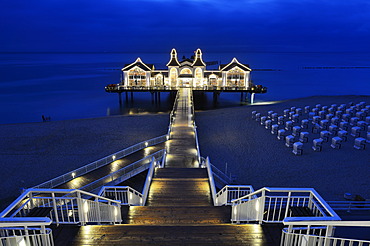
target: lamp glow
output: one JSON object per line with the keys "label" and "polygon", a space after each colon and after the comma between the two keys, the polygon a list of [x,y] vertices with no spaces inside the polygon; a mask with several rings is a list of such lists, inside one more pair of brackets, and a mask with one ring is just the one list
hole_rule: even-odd
{"label": "lamp glow", "polygon": [[75,178],[76,174],[75,172],[72,172],[71,176],[72,174],[72,178]]}

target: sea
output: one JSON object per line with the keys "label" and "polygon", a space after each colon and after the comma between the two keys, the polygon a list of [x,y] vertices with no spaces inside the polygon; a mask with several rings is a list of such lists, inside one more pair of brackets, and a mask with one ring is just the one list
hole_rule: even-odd
{"label": "sea", "polygon": [[[127,100],[123,92],[122,97],[122,105],[119,104],[118,94],[105,92],[104,88],[106,84],[120,83],[120,70],[124,65],[135,61],[138,56],[146,63],[165,69],[169,58],[169,53],[133,53],[0,53],[0,124],[7,124],[37,122],[41,122],[43,117],[54,121],[85,118],[91,118],[125,114],[131,115],[153,113],[165,113],[171,110],[173,99],[169,93],[161,93],[161,101],[153,104],[152,95],[148,92],[134,93],[133,100]],[[219,64],[228,64],[235,56],[240,63],[248,64],[252,69],[252,79],[255,84],[260,84],[268,88],[268,92],[264,94],[256,94],[255,101],[260,103],[319,95],[370,95],[370,53],[332,52],[285,52],[209,53],[203,51],[203,61],[215,63],[208,69],[217,69]],[[212,98],[212,93],[200,94],[195,103],[196,110],[204,110],[216,108],[241,106],[240,93],[221,93],[216,104]],[[185,54],[179,53],[179,59],[183,56],[189,57],[193,54]]]}

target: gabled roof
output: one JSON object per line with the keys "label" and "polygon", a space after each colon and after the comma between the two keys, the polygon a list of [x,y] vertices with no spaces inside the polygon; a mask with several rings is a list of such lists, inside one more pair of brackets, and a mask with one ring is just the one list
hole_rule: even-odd
{"label": "gabled roof", "polygon": [[242,69],[243,70],[247,71],[251,71],[251,69],[250,69],[248,64],[242,64],[235,58],[233,58],[231,62],[228,64],[221,64],[219,68],[220,71],[229,70],[237,66],[238,67]]}
{"label": "gabled roof", "polygon": [[167,64],[166,66],[168,67],[171,66],[180,66],[180,64],[177,59],[177,53],[175,49],[173,48],[171,51],[171,56],[170,60]]}
{"label": "gabled roof", "polygon": [[192,66],[205,66],[207,65],[203,62],[202,57],[202,53],[200,49],[198,48],[195,53],[195,58],[193,63]]}
{"label": "gabled roof", "polygon": [[147,64],[143,63],[141,59],[139,58],[137,58],[135,62],[130,64],[127,64],[120,70],[125,71],[126,71],[131,69],[135,67],[136,66],[144,70],[145,71],[150,71],[154,69],[154,65],[152,64]]}

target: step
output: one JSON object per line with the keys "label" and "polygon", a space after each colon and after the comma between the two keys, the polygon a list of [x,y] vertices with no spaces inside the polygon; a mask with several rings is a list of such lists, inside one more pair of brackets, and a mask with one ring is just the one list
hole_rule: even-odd
{"label": "step", "polygon": [[155,170],[154,178],[208,178],[208,174],[206,169],[204,168],[159,168]]}
{"label": "step", "polygon": [[127,218],[123,218],[124,222],[130,224],[141,224],[145,225],[154,224],[162,225],[167,224],[211,224],[230,223],[231,213],[231,207],[195,206],[184,206],[180,207],[166,206],[130,206],[128,213]]}

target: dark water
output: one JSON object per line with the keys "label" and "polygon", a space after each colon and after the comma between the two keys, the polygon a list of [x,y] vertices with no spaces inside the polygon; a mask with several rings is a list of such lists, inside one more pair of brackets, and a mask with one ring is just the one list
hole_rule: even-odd
{"label": "dark water", "polygon": [[[97,117],[126,113],[131,114],[153,112],[167,112],[172,108],[172,99],[169,93],[161,93],[161,104],[152,104],[151,93],[134,93],[134,103],[127,102],[123,93],[123,100],[124,108],[119,107],[117,94],[104,92],[104,85],[119,82],[120,78],[120,69],[127,63],[132,63],[139,55],[145,63],[153,63],[156,68],[164,68],[169,58],[169,54],[86,53],[82,54],[76,53],[2,53],[0,57],[0,124],[8,123],[39,122],[42,115],[49,117],[53,120],[58,120]],[[251,68],[257,70],[252,72],[252,79],[255,84],[261,84],[268,87],[268,94],[255,96],[257,101],[268,101],[295,98],[316,95],[370,95],[370,53],[241,53],[237,54],[221,53],[214,53],[208,54],[204,51],[203,59],[207,61],[220,61],[227,64],[235,56],[240,62],[250,64]],[[240,106],[240,93],[222,93],[219,98],[217,107]],[[196,108],[204,109],[214,107],[211,93],[196,95]],[[179,57],[192,55],[179,53]],[[217,68],[216,65],[208,68]]]}

